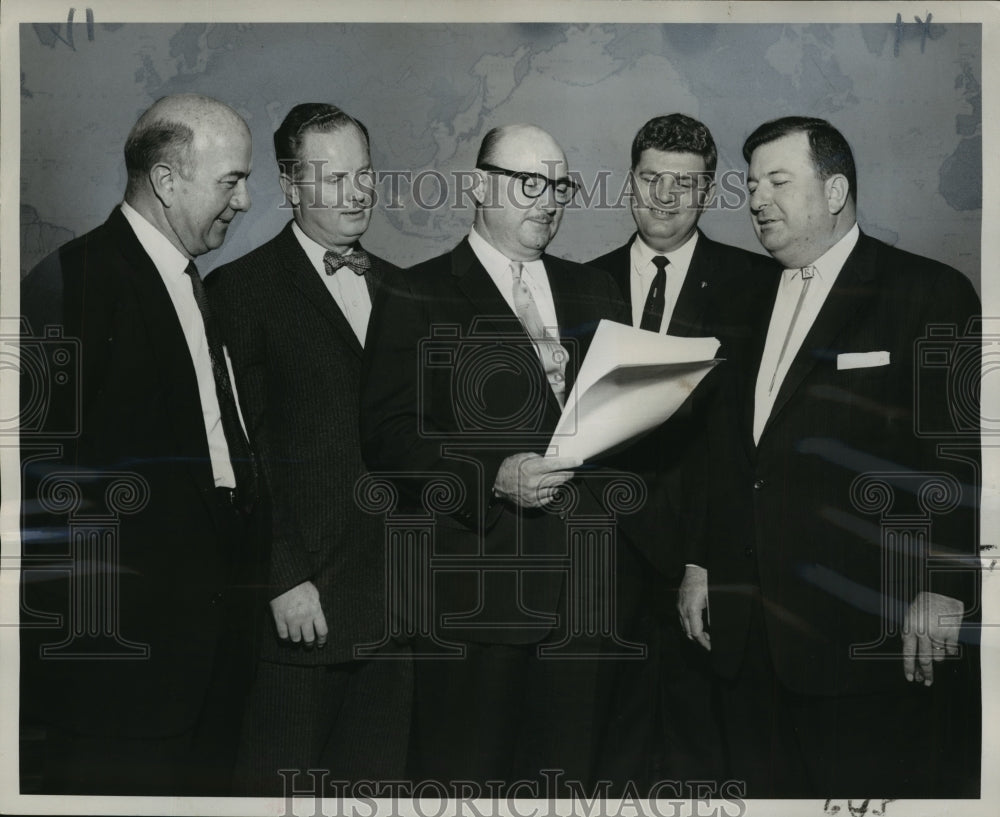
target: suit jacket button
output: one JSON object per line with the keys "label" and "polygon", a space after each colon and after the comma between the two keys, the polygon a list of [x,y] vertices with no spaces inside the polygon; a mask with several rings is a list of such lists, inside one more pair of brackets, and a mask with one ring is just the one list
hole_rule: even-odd
{"label": "suit jacket button", "polygon": [[223,598],[223,593],[219,592],[215,593],[209,602],[209,607],[216,607],[222,602]]}
{"label": "suit jacket button", "polygon": [[754,548],[750,547],[746,547],[744,551],[746,557],[749,558],[753,556],[754,554]]}
{"label": "suit jacket button", "polygon": [[754,480],[753,486],[755,490],[759,490],[763,488],[765,484],[765,480],[761,479]]}

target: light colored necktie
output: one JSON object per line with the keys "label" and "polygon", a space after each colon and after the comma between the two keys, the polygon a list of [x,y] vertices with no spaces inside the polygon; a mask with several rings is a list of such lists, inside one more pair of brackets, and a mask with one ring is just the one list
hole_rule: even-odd
{"label": "light colored necktie", "polygon": [[547,379],[560,405],[564,406],[565,396],[565,369],[568,355],[564,347],[547,333],[536,304],[529,287],[522,277],[523,265],[520,261],[513,261],[510,267],[513,279],[512,293],[516,313],[526,332],[533,341],[538,352]]}
{"label": "light colored necktie", "polygon": [[807,290],[816,272],[815,266],[806,266],[795,272],[792,280],[796,280],[801,276],[801,288],[778,358],[769,386],[769,393],[775,389],[777,375],[780,369],[804,302]]}

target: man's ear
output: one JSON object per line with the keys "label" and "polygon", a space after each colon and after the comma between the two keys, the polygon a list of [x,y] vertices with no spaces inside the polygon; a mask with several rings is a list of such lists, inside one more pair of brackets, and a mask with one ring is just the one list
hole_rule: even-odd
{"label": "man's ear", "polygon": [[846,206],[849,196],[849,184],[847,178],[842,174],[835,174],[825,180],[824,184],[828,205],[829,212],[834,215],[839,214],[842,209]]}
{"label": "man's ear", "polygon": [[284,194],[286,201],[294,207],[299,205],[299,193],[298,188],[290,177],[283,173],[279,177],[279,183]]}
{"label": "man's ear", "polygon": [[154,193],[164,207],[170,207],[174,199],[178,173],[165,163],[158,163],[149,170],[149,179],[151,187]]}
{"label": "man's ear", "polygon": [[476,180],[474,185],[471,190],[472,194],[478,205],[482,206],[486,205],[489,192],[489,186],[488,175],[484,170],[476,169],[474,172],[476,176]]}

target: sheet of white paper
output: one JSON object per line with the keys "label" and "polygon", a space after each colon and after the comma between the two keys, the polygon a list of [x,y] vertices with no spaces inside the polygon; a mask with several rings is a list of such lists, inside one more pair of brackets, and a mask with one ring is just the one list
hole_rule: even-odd
{"label": "sheet of white paper", "polygon": [[662,423],[676,411],[715,364],[719,341],[714,338],[682,338],[645,331],[604,319],[599,325],[550,443],[547,456],[591,458]]}

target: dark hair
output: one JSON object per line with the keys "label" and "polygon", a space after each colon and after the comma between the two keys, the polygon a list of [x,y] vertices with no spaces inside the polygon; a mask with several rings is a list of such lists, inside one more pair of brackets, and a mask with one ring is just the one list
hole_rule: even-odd
{"label": "dark hair", "polygon": [[191,127],[182,123],[165,119],[157,119],[148,123],[142,123],[141,117],[127,137],[124,149],[125,163],[130,184],[137,182],[157,164],[163,162],[173,165],[182,176],[187,177],[190,171],[188,152],[194,138],[194,132]]}
{"label": "dark hair", "polygon": [[634,138],[631,149],[631,168],[636,168],[642,153],[647,149],[691,153],[699,155],[704,159],[706,170],[714,173],[717,163],[717,149],[709,129],[699,121],[680,113],[655,117],[644,124]]}
{"label": "dark hair", "polygon": [[763,123],[746,140],[743,147],[743,157],[749,163],[753,151],[762,145],[796,133],[807,133],[811,159],[818,175],[824,180],[836,174],[844,175],[848,179],[850,197],[857,203],[858,190],[855,164],[851,148],[842,134],[826,120],[807,117],[786,117]]}
{"label": "dark hair", "polygon": [[362,123],[334,105],[325,103],[302,103],[291,109],[273,136],[275,152],[279,167],[283,174],[294,178],[300,161],[299,151],[305,135],[310,132],[333,132],[349,126],[356,126],[363,135],[366,146],[370,147],[368,130]]}

